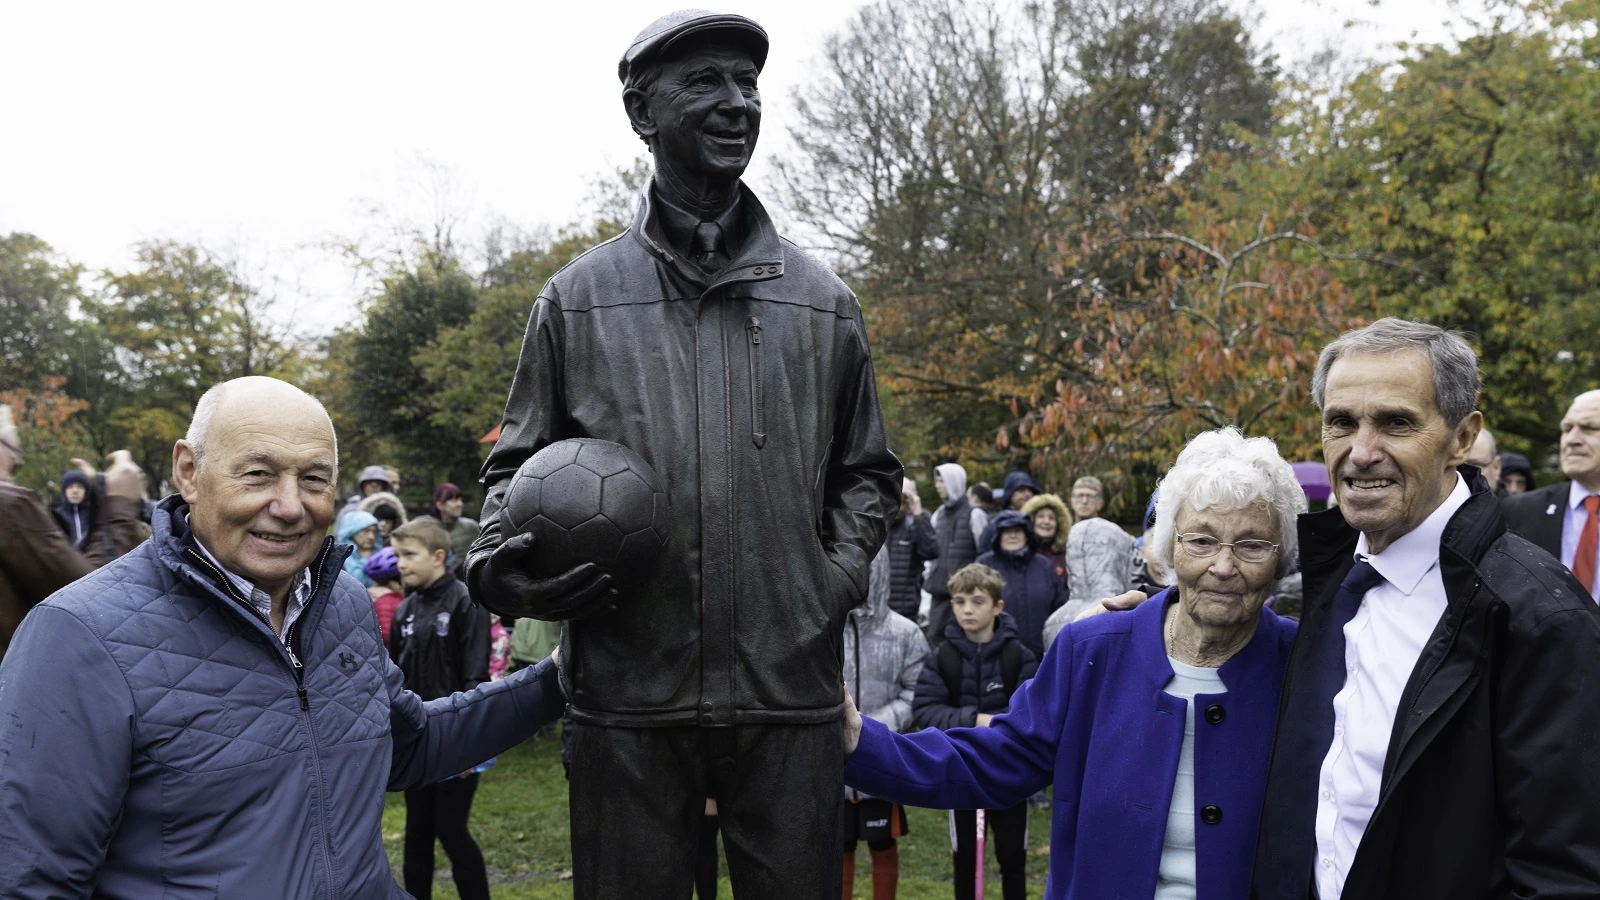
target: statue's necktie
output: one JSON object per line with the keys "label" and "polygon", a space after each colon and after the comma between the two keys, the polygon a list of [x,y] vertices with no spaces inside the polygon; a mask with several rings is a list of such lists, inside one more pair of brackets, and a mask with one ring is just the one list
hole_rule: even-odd
{"label": "statue's necktie", "polygon": [[721,270],[725,261],[721,252],[723,235],[721,228],[716,222],[700,222],[694,233],[694,263],[708,273],[714,273]]}

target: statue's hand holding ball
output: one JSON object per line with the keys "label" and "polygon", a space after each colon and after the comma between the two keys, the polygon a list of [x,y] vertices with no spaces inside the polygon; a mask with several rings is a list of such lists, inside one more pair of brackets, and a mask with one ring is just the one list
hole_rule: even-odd
{"label": "statue's hand holding ball", "polygon": [[500,515],[502,533],[512,535],[491,555],[486,579],[494,586],[492,607],[500,614],[549,620],[582,619],[610,610],[618,597],[618,589],[648,572],[666,543],[670,518],[667,497],[654,470],[637,454],[618,444],[580,437],[551,444],[524,462],[513,479]]}

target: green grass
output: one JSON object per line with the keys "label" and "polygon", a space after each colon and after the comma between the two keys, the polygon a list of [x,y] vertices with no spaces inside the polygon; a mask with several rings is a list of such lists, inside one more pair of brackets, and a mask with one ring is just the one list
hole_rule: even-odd
{"label": "green grass", "polygon": [[[497,767],[482,775],[472,811],[471,830],[482,848],[488,865],[492,894],[499,900],[552,900],[571,897],[567,786],[560,764],[557,740],[533,740],[500,756]],[[901,874],[898,897],[907,900],[948,900],[952,895],[948,826],[945,812],[909,808],[910,834],[900,839]],[[1030,809],[1029,898],[1042,898],[1048,858],[1045,852],[1049,831],[1047,810]],[[404,803],[400,794],[390,794],[383,819],[385,846],[398,881],[404,823]],[[436,853],[435,899],[456,900],[457,895],[449,877],[448,860],[439,849]],[[855,898],[871,898],[870,861],[864,845],[858,854]],[[999,874],[990,851],[985,897],[1000,899]],[[724,861],[721,897],[732,898]]]}

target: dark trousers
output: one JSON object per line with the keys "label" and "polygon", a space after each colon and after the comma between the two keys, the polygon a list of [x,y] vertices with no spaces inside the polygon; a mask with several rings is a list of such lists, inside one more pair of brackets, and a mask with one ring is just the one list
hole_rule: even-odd
{"label": "dark trousers", "polygon": [[843,761],[840,728],[837,722],[819,725],[748,725],[720,728],[620,728],[575,724],[570,795],[575,900],[613,900],[631,898],[687,900],[693,889],[698,844],[707,797],[715,799],[734,896],[772,900],[837,898],[842,884],[839,821]]}
{"label": "dark trousers", "polygon": [[[993,848],[1002,876],[1002,895],[1005,900],[1024,900],[1028,811],[1027,803],[1023,803],[1008,809],[986,811],[987,827],[993,837],[985,842]],[[955,900],[974,900],[976,865],[983,864],[976,857],[976,813],[971,810],[952,811],[954,891]]]}
{"label": "dark trousers", "polygon": [[437,783],[428,787],[404,792],[406,808],[406,825],[402,867],[405,890],[418,900],[430,900],[432,894],[435,838],[442,845],[451,863],[453,879],[461,900],[490,900],[484,857],[468,830],[468,819],[479,776],[472,774]]}

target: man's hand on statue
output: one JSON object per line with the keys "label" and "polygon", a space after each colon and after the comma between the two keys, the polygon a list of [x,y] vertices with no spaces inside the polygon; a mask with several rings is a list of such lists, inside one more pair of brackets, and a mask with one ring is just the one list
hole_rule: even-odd
{"label": "man's hand on statue", "polygon": [[862,730],[862,718],[854,703],[848,688],[845,689],[845,712],[841,723],[845,758],[852,755],[859,743]]}
{"label": "man's hand on statue", "polygon": [[1148,595],[1140,591],[1132,590],[1112,597],[1103,599],[1099,602],[1090,605],[1078,614],[1074,621],[1081,621],[1106,612],[1115,611],[1125,611],[1134,609],[1147,599]]}
{"label": "man's hand on statue", "polygon": [[531,575],[535,561],[534,538],[532,534],[519,534],[508,539],[492,553],[486,565],[480,586],[485,606],[503,616],[546,620],[583,619],[611,609],[617,595],[614,579],[593,563],[583,563],[563,573],[548,578]]}

